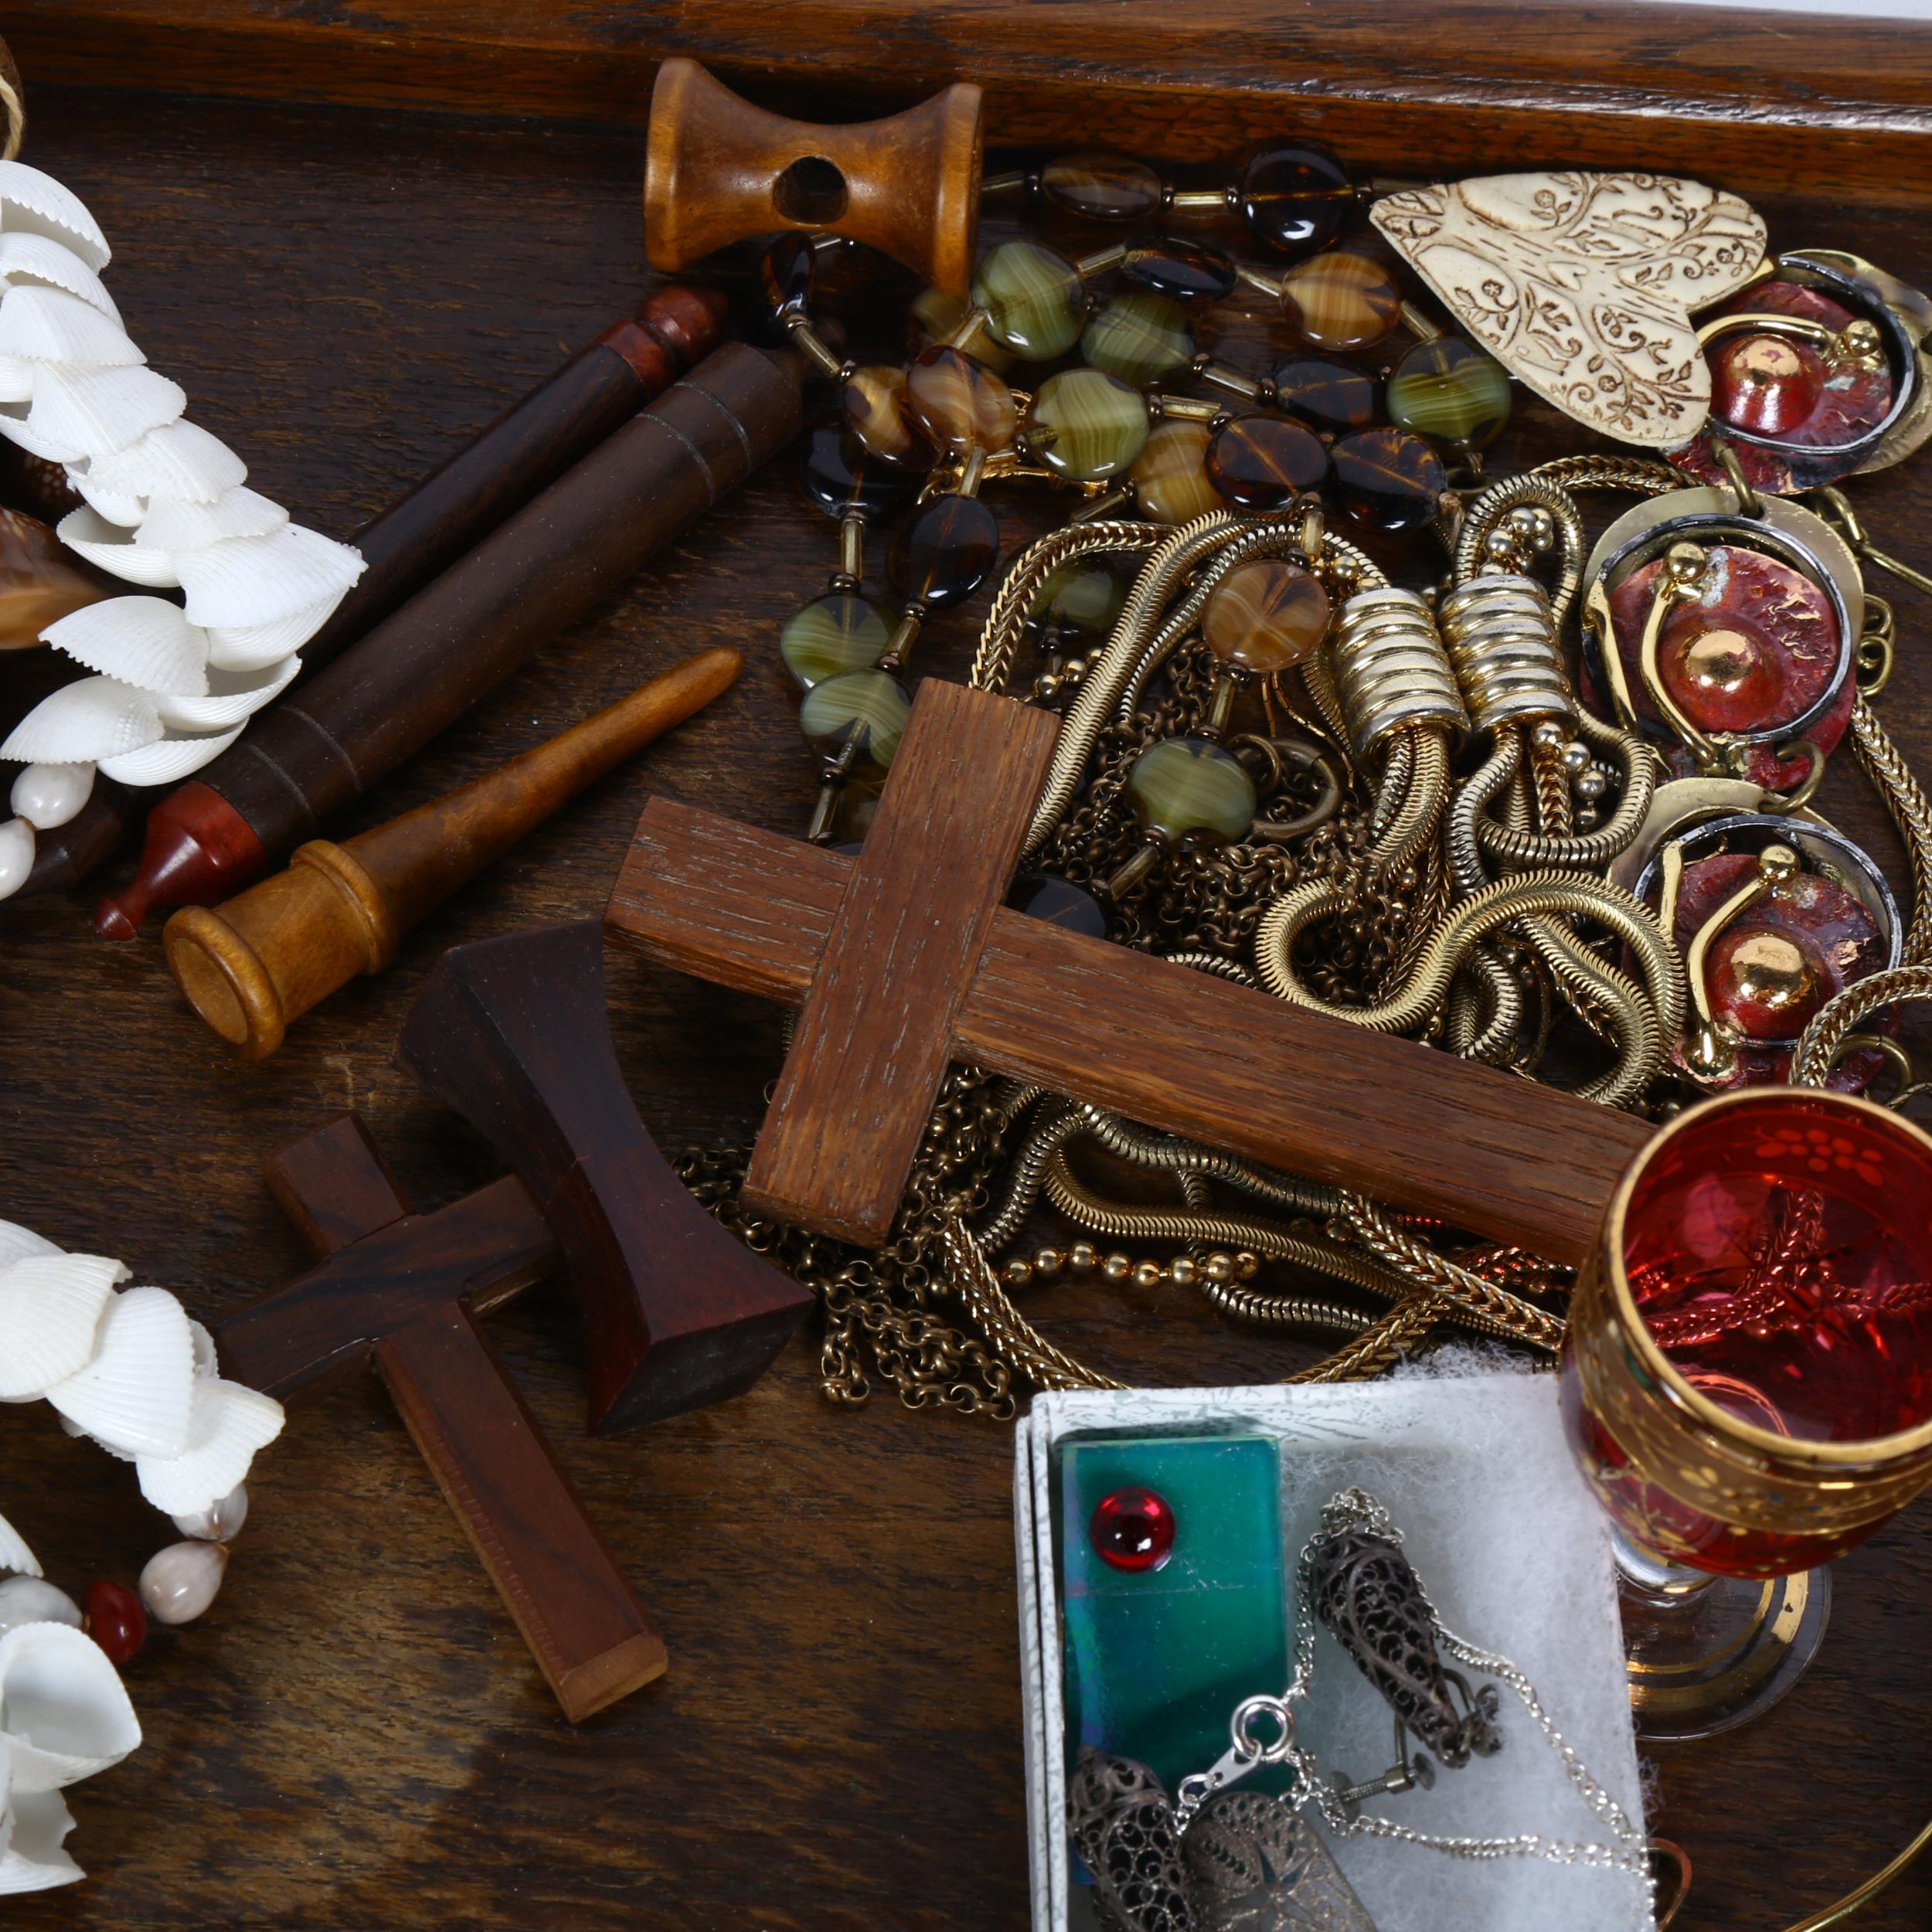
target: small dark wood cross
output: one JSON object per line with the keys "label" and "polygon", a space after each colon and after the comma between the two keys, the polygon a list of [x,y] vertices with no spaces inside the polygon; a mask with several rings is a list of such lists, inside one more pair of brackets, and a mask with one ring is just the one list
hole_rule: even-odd
{"label": "small dark wood cross", "polygon": [[984,692],[927,679],[859,855],[851,859],[657,798],[645,809],[606,911],[607,930],[648,955],[702,978],[798,1005],[798,1029],[752,1161],[745,1197],[762,1213],[869,1247],[884,1243],[947,1063],[957,1060],[1100,1104],[1148,1125],[1338,1185],[1570,1263],[1581,1262],[1621,1171],[1651,1131],[1645,1123],[1524,1079],[1294,1006],[1266,994],[1020,914],[1002,904],[1052,754],[1059,722],[1049,714]]}

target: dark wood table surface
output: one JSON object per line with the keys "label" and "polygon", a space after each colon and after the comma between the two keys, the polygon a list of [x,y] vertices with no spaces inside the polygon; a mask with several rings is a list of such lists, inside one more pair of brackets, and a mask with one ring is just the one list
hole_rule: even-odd
{"label": "dark wood table surface", "polygon": [[[576,1731],[564,1725],[377,1386],[362,1383],[300,1410],[260,1466],[225,1594],[202,1623],[156,1636],[128,1675],[148,1741],[127,1764],[73,1792],[84,1886],[7,1904],[19,1928],[372,1927],[1019,1928],[1027,1909],[1007,1428],[821,1398],[808,1338],[739,1402],[614,1440],[584,1440],[577,1338],[560,1295],[539,1291],[495,1323],[494,1335],[607,1539],[659,1619],[673,1658],[667,1679]],[[735,693],[546,828],[408,939],[396,971],[337,996],[264,1069],[240,1066],[184,1008],[151,933],[123,947],[96,941],[81,899],[0,907],[0,1211],[68,1245],[116,1254],[210,1317],[294,1274],[304,1257],[259,1181],[260,1155],[343,1106],[358,1106],[419,1201],[434,1204],[492,1175],[481,1145],[387,1065],[400,1016],[441,948],[531,923],[596,914],[648,787],[795,834],[811,790],[774,646],[777,626],[832,567],[832,536],[782,464],[449,733],[369,802],[353,829],[416,803],[552,733],[699,644],[742,646],[748,668]],[[136,338],[298,518],[342,536],[634,301],[642,284],[640,133],[40,90],[28,154],[86,198],[117,247],[110,281]],[[1932,1503],[1920,1503],[1838,1567],[1832,1632],[1812,1673],[1776,1715],[1720,1741],[1659,1757],[1659,1823],[1697,1862],[1685,1927],[1776,1932],[1883,1863],[1932,1808]],[[648,1123],[666,1145],[744,1138],[780,1055],[776,1012],[612,955],[612,1006],[621,1052]],[[34,1406],[0,1413],[0,1501],[65,1586],[134,1573],[170,1533],[117,1464]],[[1056,1287],[1029,1305],[1056,1338],[1123,1372],[1168,1383],[1267,1379],[1311,1352],[1224,1328],[1180,1298]],[[1776,242],[1852,247],[1923,282],[1932,276],[1932,215],[1847,212],[1766,201]],[[1920,769],[1932,766],[1932,679],[1921,654],[1928,601],[1886,583],[1900,606],[1902,668],[1884,710]],[[1878,539],[1926,562],[1931,456],[1856,492]],[[1896,867],[1898,853],[1844,757],[1828,807]],[[1932,1861],[1860,1921],[1898,1932],[1932,1921]],[[959,676],[981,603],[921,644],[923,669]],[[1549,411],[1529,406],[1498,459],[1534,459],[1566,440]],[[0,717],[22,711],[53,668],[0,659]],[[1009,532],[1039,528],[1040,509],[1003,498]]]}

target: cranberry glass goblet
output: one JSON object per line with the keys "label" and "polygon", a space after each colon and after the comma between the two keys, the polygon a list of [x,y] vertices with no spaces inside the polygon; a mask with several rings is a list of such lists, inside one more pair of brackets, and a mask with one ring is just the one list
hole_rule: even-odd
{"label": "cranberry glass goblet", "polygon": [[1932,1481],[1932,1139],[1902,1117],[1863,1100],[1814,1090],[1751,1089],[1691,1107],[1661,1130],[1623,1176],[1573,1294],[1560,1385],[1572,1450],[1614,1523],[1638,1732],[1653,1739],[1706,1736],[1741,1722],[1782,1698],[1818,1650],[1829,1606],[1828,1563],[1871,1534]]}

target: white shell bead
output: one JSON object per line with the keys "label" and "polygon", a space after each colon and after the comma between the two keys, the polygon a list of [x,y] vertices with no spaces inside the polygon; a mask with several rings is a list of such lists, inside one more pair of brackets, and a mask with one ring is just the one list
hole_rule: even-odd
{"label": "white shell bead", "polygon": [[139,1594],[149,1614],[164,1624],[176,1625],[192,1622],[206,1613],[219,1594],[230,1553],[219,1543],[196,1540],[180,1543],[160,1550],[147,1562],[139,1580]]}
{"label": "white shell bead", "polygon": [[0,758],[30,763],[97,762],[141,749],[159,740],[163,730],[152,699],[146,694],[107,676],[95,676],[66,685],[48,696],[0,744]]}
{"label": "white shell bead", "polygon": [[172,1519],[177,1529],[188,1538],[226,1544],[240,1532],[247,1519],[249,1502],[246,1485],[237,1485],[235,1488],[205,1511],[175,1516]]}
{"label": "white shell bead", "polygon": [[96,768],[89,763],[29,764],[16,777],[10,794],[12,809],[31,825],[40,830],[53,830],[71,821],[87,802],[93,788]]}
{"label": "white shell bead", "polygon": [[33,827],[25,818],[17,817],[0,823],[0,900],[12,896],[25,883],[32,867],[36,849]]}
{"label": "white shell bead", "polygon": [[57,179],[24,162],[0,161],[0,226],[9,231],[48,235],[75,251],[96,272],[106,267],[111,257],[109,245],[97,221],[80,198]]}
{"label": "white shell bead", "polygon": [[121,314],[96,272],[69,247],[47,236],[18,231],[0,233],[0,281],[9,285],[19,281],[44,283],[63,289],[86,301],[119,325]]}
{"label": "white shell bead", "polygon": [[[129,595],[90,604],[56,621],[40,633],[45,641],[89,668],[149,696],[203,697],[208,690],[208,641],[203,631],[188,621],[179,606],[158,597]],[[63,520],[60,532],[65,542],[67,525],[76,518],[91,518],[93,512],[82,510]],[[94,754],[96,757],[141,747],[129,744]]]}
{"label": "white shell bead", "polygon": [[108,777],[131,787],[138,787],[175,783],[206,765],[234,743],[244,727],[239,723],[229,730],[210,735],[178,736],[172,733],[154,743],[133,752],[100,760],[100,769]]}
{"label": "white shell bead", "polygon": [[25,1624],[43,1622],[56,1623],[78,1629],[83,1625],[81,1609],[63,1591],[39,1578],[15,1575],[0,1581],[0,1634]]}
{"label": "white shell bead", "polygon": [[37,362],[97,366],[121,366],[143,363],[147,358],[118,325],[81,299],[57,289],[28,284],[12,287],[0,300],[0,352]]}

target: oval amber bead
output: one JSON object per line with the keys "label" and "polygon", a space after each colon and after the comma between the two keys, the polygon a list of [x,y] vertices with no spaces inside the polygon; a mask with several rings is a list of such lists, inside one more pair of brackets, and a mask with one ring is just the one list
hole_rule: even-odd
{"label": "oval amber bead", "polygon": [[841,672],[876,666],[887,648],[890,634],[884,616],[872,602],[854,594],[834,593],[811,601],[800,608],[785,624],[780,637],[781,658],[795,682],[805,691]]}
{"label": "oval amber bead", "polygon": [[896,678],[879,669],[859,669],[842,673],[815,685],[805,694],[799,713],[800,727],[808,746],[824,757],[834,757],[853,746],[852,767],[881,771],[889,769],[903,737],[910,709],[908,695]]}
{"label": "oval amber bead", "polygon": [[1129,157],[1105,152],[1080,151],[1058,157],[1042,168],[1039,176],[1040,195],[1050,204],[1067,213],[1102,220],[1147,219],[1162,207],[1165,192],[1160,177],[1148,165]]}
{"label": "oval amber bead", "polygon": [[1091,892],[1055,876],[1037,873],[1022,873],[1015,879],[1005,902],[1009,907],[1046,923],[1097,938],[1105,937],[1107,920],[1104,909]]}
{"label": "oval amber bead", "polygon": [[790,232],[775,239],[760,260],[761,288],[776,319],[804,314],[812,293],[815,278],[815,251],[810,234]]}
{"label": "oval amber bead", "polygon": [[1331,614],[1330,597],[1323,585],[1310,571],[1284,560],[1259,558],[1237,565],[1228,572],[1209,596],[1202,614],[1202,638],[1215,655],[1226,665],[1264,675],[1291,667],[1319,646],[1327,633]]}
{"label": "oval amber bead", "polygon": [[1223,497],[1247,509],[1276,509],[1301,492],[1318,488],[1328,470],[1328,452],[1314,433],[1301,423],[1283,417],[1257,414],[1234,418],[1215,431],[1206,448],[1206,463],[1209,477]]}
{"label": "oval amber bead", "polygon": [[1254,783],[1240,760],[1218,744],[1203,738],[1176,738],[1156,743],[1138,757],[1128,777],[1124,794],[1140,822],[1174,842],[1231,842],[1243,837],[1252,827],[1257,803]]}
{"label": "oval amber bead", "polygon": [[1321,142],[1297,139],[1262,150],[1249,162],[1237,192],[1240,211],[1257,238],[1278,250],[1298,255],[1309,255],[1333,242],[1356,198],[1347,172],[1335,154]]}
{"label": "oval amber bead", "polygon": [[1373,380],[1362,371],[1319,357],[1291,357],[1277,364],[1271,376],[1279,408],[1318,431],[1335,436],[1369,426],[1374,420],[1376,393]]}
{"label": "oval amber bead", "polygon": [[1148,439],[1149,421],[1147,403],[1138,392],[1117,378],[1097,369],[1065,369],[1043,383],[1032,406],[1026,437],[1029,450],[1046,467],[1070,478],[1092,481],[1114,475],[1131,464]]}
{"label": "oval amber bead", "polygon": [[1206,470],[1206,454],[1212,435],[1208,424],[1184,419],[1155,423],[1128,473],[1139,506],[1150,521],[1177,526],[1210,509],[1224,506]]}
{"label": "oval amber bead", "polygon": [[1128,245],[1120,269],[1124,278],[1136,286],[1182,303],[1196,303],[1220,300],[1232,292],[1237,280],[1235,262],[1221,250],[1175,237],[1140,237]]}
{"label": "oval amber bead", "polygon": [[1396,425],[1462,450],[1481,449],[1492,442],[1508,422],[1511,404],[1509,378],[1499,364],[1481,349],[1461,338],[1442,337],[1416,344],[1401,356],[1386,387],[1389,415]]}
{"label": "oval amber bead", "polygon": [[995,455],[1011,447],[1017,425],[1017,410],[1012,391],[1002,379],[973,357],[957,349],[939,347],[926,351],[917,359],[906,374],[903,406],[911,424],[938,451],[961,455],[976,449]]}
{"label": "oval amber bead", "polygon": [[929,611],[945,608],[963,600],[980,586],[998,560],[998,525],[989,509],[976,498],[947,494],[934,498],[900,528],[888,556],[888,578],[897,595]]}
{"label": "oval amber bead", "polygon": [[1111,632],[1118,619],[1143,560],[1134,553],[1104,552],[1069,560],[1049,573],[1041,585],[1029,613],[1029,620],[1060,632],[1097,641]]}
{"label": "oval amber bead", "polygon": [[1193,335],[1185,308],[1168,298],[1145,291],[1128,291],[1114,294],[1090,319],[1082,338],[1082,350],[1088,364],[1138,386],[1159,381],[1190,366],[1196,352]]}
{"label": "oval amber bead", "polygon": [[980,264],[972,288],[975,302],[987,311],[987,328],[997,341],[1018,355],[1033,361],[1048,361],[1067,352],[1079,338],[1087,313],[1085,291],[1077,270],[1066,258],[1036,243],[1022,240],[1005,243],[994,249]]}
{"label": "oval amber bead", "polygon": [[1293,267],[1282,277],[1281,307],[1285,321],[1300,338],[1315,348],[1342,352],[1360,351],[1383,341],[1400,321],[1401,294],[1391,270],[1382,262],[1366,256],[1339,251],[1319,255]]}
{"label": "oval amber bead", "polygon": [[842,421],[821,424],[809,432],[801,459],[801,476],[808,494],[818,508],[837,519],[854,511],[867,516],[881,515],[898,506],[915,488],[917,478],[902,468],[886,464],[870,455],[847,434]]}
{"label": "oval amber bead", "polygon": [[855,370],[841,391],[841,406],[852,437],[869,454],[882,461],[908,468],[930,465],[933,451],[911,424],[905,410],[906,370],[885,365],[872,365]]}
{"label": "oval amber bead", "polygon": [[1394,532],[1426,524],[1436,515],[1447,479],[1441,459],[1423,440],[1400,429],[1380,428],[1357,432],[1336,442],[1330,453],[1333,476],[1342,508],[1353,520],[1371,527]]}
{"label": "oval amber bead", "polygon": [[1012,357],[987,331],[982,315],[965,340],[954,344],[953,339],[975,308],[968,297],[929,287],[914,299],[908,314],[908,349],[915,355],[933,347],[957,346],[994,372],[1002,372],[1012,364]]}

